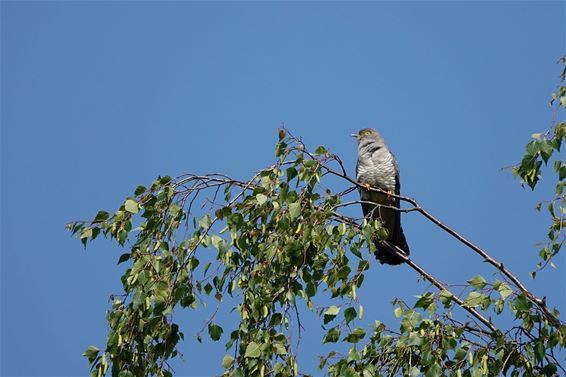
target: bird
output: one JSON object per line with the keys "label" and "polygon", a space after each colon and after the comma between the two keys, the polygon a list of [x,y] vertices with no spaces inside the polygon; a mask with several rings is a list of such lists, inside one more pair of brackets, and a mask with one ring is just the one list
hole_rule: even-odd
{"label": "bird", "polygon": [[[390,151],[380,133],[371,128],[363,128],[358,133],[350,135],[358,141],[358,158],[356,168],[356,181],[365,188],[360,188],[360,194],[362,210],[365,218],[369,220],[379,220],[387,231],[388,235],[385,241],[380,241],[375,234],[374,241],[376,248],[376,257],[381,264],[398,265],[405,261],[397,255],[392,245],[397,246],[407,257],[410,252],[401,224],[401,212],[393,208],[379,207],[382,205],[400,208],[400,200],[391,194],[400,195],[400,179],[399,168],[395,157]],[[376,188],[387,192],[383,193],[368,190],[371,188]]]}

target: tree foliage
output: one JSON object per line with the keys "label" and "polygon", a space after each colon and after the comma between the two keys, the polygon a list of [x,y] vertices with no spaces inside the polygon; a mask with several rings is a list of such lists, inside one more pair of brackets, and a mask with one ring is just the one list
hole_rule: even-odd
{"label": "tree foliage", "polygon": [[[539,211],[544,203],[550,215],[550,223],[547,242],[545,242],[539,252],[541,262],[536,266],[539,270],[552,263],[552,259],[559,253],[566,240],[565,232],[566,196],[565,192],[566,164],[564,156],[556,157],[560,152],[560,148],[566,137],[566,121],[557,122],[547,132],[532,134],[532,140],[526,145],[526,152],[519,164],[513,167],[513,175],[521,178],[521,182],[534,190],[542,176],[542,169],[551,163],[557,179],[553,197],[545,202],[541,202],[536,206]],[[562,57],[560,61],[564,66],[561,76],[562,85],[558,88],[557,92],[553,93],[550,105],[554,107],[556,116],[566,108],[566,87],[564,83],[566,79],[566,57]],[[536,276],[536,271],[531,274]]]}
{"label": "tree foliage", "polygon": [[[502,263],[446,225],[410,198],[398,197],[406,205],[400,211],[418,213],[469,247],[478,257],[492,265],[497,276],[491,281],[477,274],[457,283],[466,287],[457,293],[401,253],[405,263],[438,289],[424,292],[414,302],[396,298],[393,309],[399,323],[393,328],[377,320],[371,327],[358,327],[364,309],[356,293],[363,283],[374,251],[372,237],[388,238],[380,223],[344,215],[344,207],[360,204],[357,200],[345,201],[346,194],[361,187],[347,175],[339,158],[320,146],[311,152],[300,139],[281,129],[275,150],[276,162],[245,181],[218,174],[159,177],[149,187],[138,186],[115,212],[99,211],[92,221],[70,223],[67,228],[85,244],[103,234],[128,251],[117,258],[128,267],[121,278],[123,293],[113,296],[107,319],[109,327],[106,345],[102,349],[92,346],[85,351],[94,377],[110,373],[114,376],[173,375],[168,362],[179,355],[179,344],[186,336],[175,321],[185,310],[198,311],[208,299],[217,302],[217,310],[236,310],[240,321],[232,327],[217,322],[215,314],[205,321],[209,336],[213,341],[228,340],[222,365],[227,376],[293,376],[301,374],[293,344],[302,330],[299,300],[318,315],[326,333],[320,342],[336,344],[336,350],[320,357],[320,369],[329,376],[481,376],[494,375],[533,376],[566,373],[561,364],[566,344],[566,329],[557,312],[527,289]],[[534,190],[544,166],[559,149],[566,133],[565,123],[559,123],[548,133],[535,135],[524,158],[512,171]],[[551,225],[548,244],[542,257],[545,263],[558,254],[564,241],[563,227],[565,162],[557,158],[553,165],[558,179],[555,198],[550,202]],[[500,329],[497,318],[509,312],[514,319],[512,326]],[[322,295],[330,296],[332,305],[318,308],[313,299]],[[562,106],[566,106],[564,86],[553,99]],[[343,192],[332,192],[331,187],[344,186]],[[225,302],[235,302],[234,307],[224,307]]]}

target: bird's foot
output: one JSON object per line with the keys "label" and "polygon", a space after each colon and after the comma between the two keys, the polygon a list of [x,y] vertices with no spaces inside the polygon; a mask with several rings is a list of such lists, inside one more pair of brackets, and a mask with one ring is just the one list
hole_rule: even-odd
{"label": "bird's foot", "polygon": [[387,199],[390,200],[391,200],[393,195],[394,195],[392,191],[387,191],[386,196],[387,194]]}
{"label": "bird's foot", "polygon": [[362,186],[366,189],[364,190],[370,191],[371,187],[369,183],[364,183]]}

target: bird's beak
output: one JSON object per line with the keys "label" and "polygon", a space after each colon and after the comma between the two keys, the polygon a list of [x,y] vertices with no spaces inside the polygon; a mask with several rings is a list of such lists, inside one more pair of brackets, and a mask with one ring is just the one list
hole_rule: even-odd
{"label": "bird's beak", "polygon": [[360,135],[356,134],[351,134],[351,138],[352,137],[356,139],[358,139],[358,136]]}

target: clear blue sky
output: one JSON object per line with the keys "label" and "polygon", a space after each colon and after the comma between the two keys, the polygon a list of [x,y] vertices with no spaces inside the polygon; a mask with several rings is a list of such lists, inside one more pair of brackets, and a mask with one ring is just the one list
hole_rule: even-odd
{"label": "clear blue sky", "polygon": [[[89,344],[104,345],[109,294],[120,291],[119,277],[123,269],[115,264],[122,251],[109,242],[95,242],[87,251],[63,229],[68,220],[91,218],[98,209],[115,209],[134,187],[166,174],[220,172],[242,178],[271,163],[278,124],[283,123],[312,146],[323,144],[341,156],[353,175],[357,147],[349,135],[365,126],[381,130],[402,167],[402,193],[416,198],[433,213],[502,260],[552,305],[565,310],[565,257],[557,259],[558,270],[549,270],[533,283],[527,275],[537,261],[535,243],[546,239],[546,215],[534,212],[535,201],[549,196],[553,181],[546,179],[536,193],[521,189],[509,172],[499,170],[518,161],[531,134],[548,128],[554,118],[546,103],[556,86],[560,69],[556,62],[564,52],[565,2],[323,2],[259,3],[139,2],[1,1],[1,316],[0,375],[5,376],[87,375],[87,364],[81,354]],[[446,282],[459,282],[487,269],[471,253],[414,213],[402,219],[415,260]],[[397,295],[410,299],[427,288],[408,267],[388,268],[373,264],[360,294],[368,324],[378,317],[395,326],[390,300]],[[205,318],[186,312],[185,362],[174,363],[178,375],[194,376],[218,373],[226,342],[197,344],[193,337]],[[305,313],[310,327],[301,345],[301,370],[317,374],[320,334],[317,324]]]}

